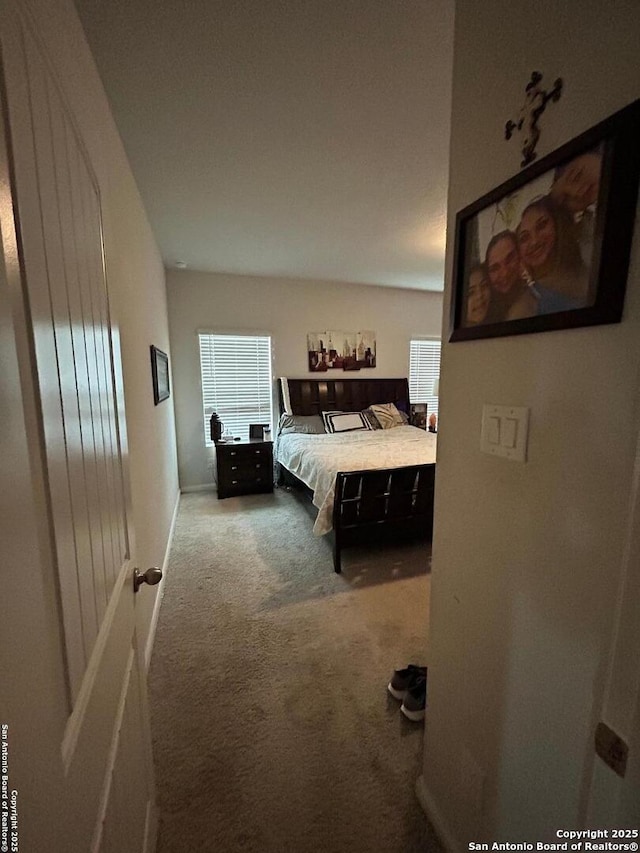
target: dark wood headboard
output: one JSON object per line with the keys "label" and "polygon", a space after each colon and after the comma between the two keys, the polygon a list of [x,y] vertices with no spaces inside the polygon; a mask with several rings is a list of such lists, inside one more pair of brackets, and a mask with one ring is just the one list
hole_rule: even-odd
{"label": "dark wood headboard", "polygon": [[[289,397],[292,414],[309,415],[319,414],[323,411],[360,411],[371,405],[391,402],[396,403],[398,407],[408,411],[409,401],[409,390],[407,378],[377,379],[294,379],[288,378]],[[282,384],[279,380],[280,412],[285,411],[282,388]]]}

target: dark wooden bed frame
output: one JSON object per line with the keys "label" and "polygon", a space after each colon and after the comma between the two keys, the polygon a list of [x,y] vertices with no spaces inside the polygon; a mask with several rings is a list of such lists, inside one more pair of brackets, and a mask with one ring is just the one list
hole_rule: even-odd
{"label": "dark wooden bed frame", "polygon": [[[410,536],[431,539],[433,526],[433,508],[435,473],[435,463],[394,468],[341,472],[337,474],[333,515],[334,548],[333,553],[335,571],[340,574],[342,548],[355,544],[397,540]],[[298,415],[312,415],[327,411],[360,411],[373,404],[392,402],[409,411],[409,383],[406,379],[349,379],[341,380],[288,379],[290,413]],[[291,473],[278,463],[279,481],[299,485],[306,493],[311,491]],[[280,384],[280,409],[285,412],[285,404]]]}

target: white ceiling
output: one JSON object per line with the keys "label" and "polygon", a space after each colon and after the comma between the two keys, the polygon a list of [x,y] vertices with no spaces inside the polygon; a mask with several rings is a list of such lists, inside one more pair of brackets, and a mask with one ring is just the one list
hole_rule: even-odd
{"label": "white ceiling", "polygon": [[443,281],[454,0],[75,0],[98,65],[135,176],[166,265],[182,261],[195,270],[353,282],[441,290]]}

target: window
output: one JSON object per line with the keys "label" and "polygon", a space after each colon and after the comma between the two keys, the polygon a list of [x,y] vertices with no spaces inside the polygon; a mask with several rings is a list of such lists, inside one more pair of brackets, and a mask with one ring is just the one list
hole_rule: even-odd
{"label": "window", "polygon": [[428,414],[434,413],[438,415],[438,390],[440,367],[441,341],[437,340],[419,339],[421,340],[411,340],[410,345],[409,389],[411,403],[426,403]]}
{"label": "window", "polygon": [[203,403],[204,432],[206,445],[211,446],[209,421],[212,413],[216,412],[227,430],[235,437],[249,438],[249,424],[254,423],[272,424],[272,397],[271,338],[266,336],[215,334],[200,333],[199,337]]}

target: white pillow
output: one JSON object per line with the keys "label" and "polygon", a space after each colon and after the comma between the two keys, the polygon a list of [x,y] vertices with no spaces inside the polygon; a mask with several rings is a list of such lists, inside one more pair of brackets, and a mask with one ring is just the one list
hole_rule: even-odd
{"label": "white pillow", "polygon": [[368,420],[362,412],[323,412],[322,416],[325,426],[326,433],[341,433],[351,431],[365,431],[373,429]]}

